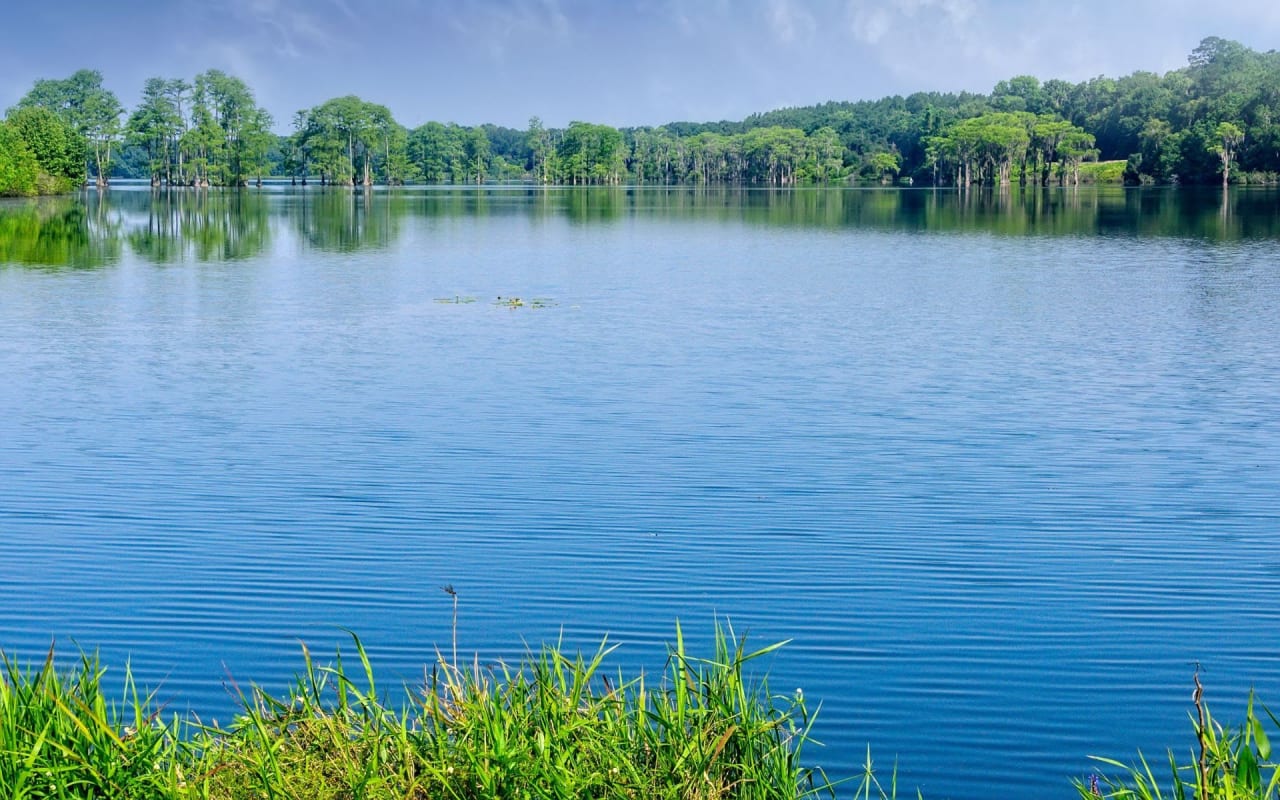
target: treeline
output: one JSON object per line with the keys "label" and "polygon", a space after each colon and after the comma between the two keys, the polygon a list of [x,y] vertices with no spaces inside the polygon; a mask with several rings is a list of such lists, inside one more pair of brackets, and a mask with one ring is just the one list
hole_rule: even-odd
{"label": "treeline", "polygon": [[1276,182],[1280,175],[1280,53],[1255,51],[1236,42],[1209,37],[1191,53],[1188,66],[1162,75],[1147,72],[1075,83],[1022,76],[999,82],[990,94],[930,93],[775,110],[737,122],[689,123],[622,129],[580,121],[561,129],[547,128],[535,117],[524,131],[492,125],[470,127],[433,122],[411,129],[397,123],[389,108],[349,95],[297,112],[290,136],[272,134],[272,121],[243,82],[216,70],[186,80],[157,78],[147,81],[139,107],[128,116],[94,71],[82,70],[66,80],[40,80],[0,124],[0,194],[56,192],[88,179],[105,184],[110,176],[149,178],[154,185],[237,186],[271,177],[334,185],[523,181],[570,184],[669,183],[785,186],[850,181],[941,185],[1078,184],[1086,161],[1123,162],[1126,183]]}
{"label": "treeline", "polygon": [[92,179],[98,186],[107,186],[110,176],[119,174],[117,157],[123,147],[135,168],[124,175],[136,174],[140,162],[154,185],[195,186],[240,186],[271,173],[271,153],[278,145],[270,114],[256,104],[251,90],[241,80],[212,69],[192,80],[152,78],[146,82],[140,104],[127,118],[116,95],[103,87],[99,71],[81,70],[64,80],[42,79],[7,114],[0,128],[0,195],[26,195],[63,193]]}
{"label": "treeline", "polygon": [[[1079,83],[1022,76],[999,82],[990,95],[925,92],[861,102],[835,102],[758,114],[736,123],[676,123],[664,128],[684,138],[709,131],[728,135],[759,127],[782,126],[811,133],[827,126],[835,129],[845,150],[844,161],[851,175],[873,179],[896,157],[898,166],[888,174],[921,182],[942,184],[966,181],[964,139],[972,146],[976,131],[966,129],[966,120],[988,117],[980,123],[967,124],[989,129],[969,162],[969,181],[993,183],[1001,180],[999,164],[1010,160],[1018,165],[1008,177],[1029,182],[1035,177],[1022,170],[1023,136],[1008,119],[988,115],[1025,113],[1073,125],[1065,143],[1068,177],[1074,172],[1070,162],[1074,158],[1125,162],[1125,180],[1132,183],[1276,182],[1280,177],[1280,52],[1260,53],[1236,42],[1214,37],[1204,39],[1190,55],[1187,66],[1167,73],[1137,72],[1122,78],[1099,77]],[[1026,131],[1028,155],[1045,146],[1034,130]],[[1011,152],[1011,158],[1001,157],[1000,148]],[[1093,137],[1092,145],[1081,134]]]}
{"label": "treeline", "polygon": [[[209,70],[192,80],[153,78],[146,81],[139,106],[128,118],[123,132],[125,140],[144,156],[148,176],[153,185],[165,184],[203,187],[212,186],[242,186],[252,180],[258,183],[271,172],[272,164],[269,154],[277,145],[277,137],[271,130],[273,119],[267,111],[257,105],[252,92],[243,81],[218,70]],[[99,167],[95,172],[101,182],[110,171]]]}

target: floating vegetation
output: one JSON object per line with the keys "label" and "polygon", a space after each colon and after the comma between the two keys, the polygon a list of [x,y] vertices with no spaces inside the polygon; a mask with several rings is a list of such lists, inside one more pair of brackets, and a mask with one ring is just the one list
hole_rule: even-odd
{"label": "floating vegetation", "polygon": [[535,297],[528,300],[518,297],[510,297],[498,296],[493,305],[514,309],[517,308],[527,308],[538,309],[550,307],[558,305],[557,302],[550,298]]}
{"label": "floating vegetation", "polygon": [[447,297],[435,298],[434,302],[441,304],[468,304],[477,302],[477,297],[456,295],[452,297]]}

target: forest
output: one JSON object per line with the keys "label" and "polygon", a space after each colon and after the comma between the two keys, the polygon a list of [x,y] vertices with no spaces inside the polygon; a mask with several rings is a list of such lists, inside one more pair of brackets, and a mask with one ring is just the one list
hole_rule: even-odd
{"label": "forest", "polygon": [[836,102],[764,112],[736,122],[675,122],[655,127],[618,128],[576,120],[564,128],[548,128],[535,116],[523,130],[485,124],[471,127],[433,121],[408,129],[386,107],[355,96],[338,97],[294,114],[290,135],[274,133],[275,122],[242,80],[215,69],[187,79],[155,77],[145,82],[137,108],[127,111],[94,70],[81,70],[66,79],[41,79],[0,121],[0,195],[63,194],[88,182],[105,187],[112,178],[148,179],[155,186],[247,186],[269,178],[301,184],[352,186],[523,181],[544,184],[608,184],[639,183],[783,186],[856,183],[947,186],[1074,185],[1094,178],[1089,162],[1111,162],[1127,184],[1276,183],[1280,178],[1280,52],[1258,52],[1234,41],[1210,37],[1193,50],[1185,67],[1165,73],[1137,72],[1121,78],[1098,77],[1079,83],[1021,75],[1000,81],[989,94],[921,92],[871,101]]}

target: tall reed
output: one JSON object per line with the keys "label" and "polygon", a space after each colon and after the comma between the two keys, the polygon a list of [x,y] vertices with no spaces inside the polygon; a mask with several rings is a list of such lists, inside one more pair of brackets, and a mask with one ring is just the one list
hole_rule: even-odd
{"label": "tall reed", "polygon": [[1098,762],[1120,770],[1119,777],[1091,776],[1088,782],[1076,780],[1075,785],[1082,800],[1094,800],[1100,796],[1120,800],[1267,800],[1280,800],[1280,764],[1271,761],[1272,751],[1264,720],[1254,709],[1258,708],[1280,729],[1280,720],[1250,693],[1243,723],[1233,727],[1225,727],[1214,720],[1203,697],[1198,668],[1194,678],[1192,726],[1196,737],[1196,744],[1187,760],[1180,762],[1171,749],[1167,754],[1169,776],[1167,782],[1160,780],[1143,754],[1139,751],[1136,763],[1127,764],[1111,758],[1093,757]]}
{"label": "tall reed", "polygon": [[190,757],[181,721],[164,722],[152,696],[141,694],[126,666],[123,702],[108,702],[102,691],[103,670],[94,656],[82,655],[77,667],[61,674],[55,669],[53,649],[38,669],[23,669],[3,654],[0,676],[0,796],[13,800],[44,798],[110,798],[147,800],[172,796],[179,765]]}
{"label": "tall reed", "polygon": [[354,657],[319,666],[304,645],[302,670],[279,697],[255,685],[240,691],[238,715],[225,727],[204,726],[192,718],[164,722],[153,695],[141,693],[126,668],[123,701],[108,703],[103,694],[103,671],[95,657],[83,655],[76,670],[57,671],[52,650],[39,669],[24,669],[5,658],[0,690],[0,797],[16,800],[165,799],[411,800],[433,798],[663,798],[691,800],[835,797],[835,785],[801,758],[814,720],[801,695],[772,695],[759,662],[783,644],[753,649],[727,625],[716,625],[711,657],[691,656],[679,625],[663,673],[656,677],[607,675],[604,664],[616,647],[604,641],[593,653],[571,653],[557,643],[529,653],[516,665],[485,666],[439,655],[423,680],[394,710],[381,694],[364,644],[352,633]]}

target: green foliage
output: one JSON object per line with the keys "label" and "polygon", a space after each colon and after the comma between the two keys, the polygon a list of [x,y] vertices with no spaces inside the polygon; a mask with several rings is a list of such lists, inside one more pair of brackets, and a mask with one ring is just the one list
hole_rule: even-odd
{"label": "green foliage", "polygon": [[539,183],[551,183],[553,179],[554,160],[553,155],[554,151],[550,134],[543,126],[539,117],[535,116],[530,119],[526,139],[530,153],[530,173],[533,180]]}
{"label": "green foliage", "polygon": [[[528,152],[526,134],[510,129],[487,125],[471,128],[431,121],[405,134],[405,160],[407,176],[421,179],[429,183],[471,183],[480,184],[493,179],[523,179],[526,174],[526,166],[535,155]],[[538,169],[551,164],[545,160],[549,151],[548,140],[544,140],[535,157],[540,158]]]}
{"label": "green foliage", "polygon": [[[68,674],[55,671],[52,651],[41,669],[23,671],[7,660],[0,686],[0,795],[16,800],[304,798],[418,799],[435,798],[796,798],[834,795],[834,786],[800,759],[813,720],[800,695],[771,695],[763,678],[753,677],[751,665],[777,651],[781,643],[750,651],[730,627],[717,627],[711,658],[691,656],[678,626],[665,673],[659,680],[608,678],[603,665],[615,648],[604,643],[591,654],[570,653],[555,645],[530,653],[520,664],[483,667],[440,656],[422,685],[400,711],[390,709],[382,697],[365,647],[354,638],[354,657],[321,667],[303,647],[304,669],[285,696],[274,696],[255,686],[240,695],[241,711],[225,730],[176,719],[163,723],[151,695],[141,694],[126,670],[123,703],[112,704],[103,697],[104,670],[89,656]],[[889,797],[874,779],[869,763],[861,797]]]}
{"label": "green foliage", "polygon": [[1121,184],[1125,182],[1125,175],[1128,162],[1124,161],[1106,161],[1102,162],[1090,162],[1079,165],[1080,182],[1090,184]]}
{"label": "green foliage", "polygon": [[429,183],[465,182],[465,163],[464,130],[455,125],[446,126],[438,122],[429,122],[410,132],[408,138],[408,159],[416,168],[422,179]]}
{"label": "green foliage", "polygon": [[901,168],[900,159],[897,153],[888,151],[879,151],[870,155],[865,161],[865,169],[871,174],[868,176],[883,183],[889,183]]}
{"label": "green foliage", "polygon": [[19,101],[18,108],[37,107],[48,109],[62,118],[87,146],[87,151],[91,156],[92,173],[100,185],[106,185],[111,169],[111,150],[119,141],[121,132],[120,119],[123,109],[116,96],[102,86],[103,75],[97,70],[79,70],[67,79],[61,80],[45,79],[37,80],[32,90]]}
{"label": "green foliage", "polygon": [[1230,168],[1235,159],[1236,152],[1244,138],[1244,131],[1238,126],[1230,122],[1220,122],[1215,129],[1215,141],[1210,150],[1219,156],[1222,166],[1222,177],[1224,187],[1229,183]]}
{"label": "green foliage", "polygon": [[1026,111],[1001,111],[960,120],[929,139],[927,154],[935,167],[953,176],[955,185],[986,184],[1010,185],[1016,166],[1022,184],[1034,176],[1037,182],[1047,185],[1055,166],[1060,184],[1080,182],[1080,166],[1083,160],[1096,155],[1093,136],[1053,114],[1036,115]]}
{"label": "green foliage", "polygon": [[192,110],[191,127],[182,134],[181,145],[190,155],[187,162],[193,168],[189,180],[197,185],[242,186],[251,178],[261,178],[265,171],[267,150],[274,142],[270,132],[272,120],[269,114],[257,105],[252,92],[243,81],[218,70],[210,70],[195,77],[191,96]]}
{"label": "green foliage", "polygon": [[[1124,160],[1133,153],[1143,153],[1136,173],[1158,182],[1213,183],[1224,171],[1216,146],[1222,143],[1215,130],[1219,122],[1230,122],[1243,132],[1232,171],[1265,174],[1280,170],[1280,52],[1258,53],[1238,43],[1210,37],[1192,52],[1188,67],[1161,75],[1145,71],[1119,78],[1099,77],[1079,84],[1021,76],[998,82],[990,95],[922,93],[854,103],[829,103],[757,114],[739,123],[672,123],[665,129],[684,138],[711,132],[723,136],[772,125],[800,128],[809,134],[827,125],[838,133],[847,163],[860,164],[873,176],[868,159],[876,153],[896,151],[901,155],[901,173],[922,182],[964,182],[963,156],[947,150],[943,141],[959,122],[992,114],[1028,114],[1072,126],[1075,139],[1064,142],[1066,149],[1039,158],[1039,183],[1075,181],[1080,164],[1094,156],[1103,161]],[[983,143],[996,154],[971,156],[969,181],[979,172],[983,182],[996,183],[1004,180],[1001,150],[1020,150],[1019,137],[1011,126],[1001,134],[998,116],[983,124],[992,140]],[[1036,163],[1036,151],[1053,151],[1037,138],[1051,131],[1033,132],[1025,154]],[[1020,171],[1009,165],[1009,179]],[[1022,170],[1029,183],[1034,171]]]}
{"label": "green foliage", "polygon": [[145,169],[153,185],[224,186],[242,186],[255,179],[260,181],[269,171],[269,156],[279,141],[271,131],[272,117],[257,105],[251,90],[242,80],[215,69],[198,75],[191,84],[182,79],[151,78],[145,83],[140,104],[129,117],[125,129],[126,142],[145,153]]}
{"label": "green foliage", "polygon": [[323,183],[343,185],[371,185],[377,177],[388,183],[402,183],[413,174],[408,154],[408,137],[385,106],[367,102],[353,95],[332,99],[295,115],[295,132],[293,138],[295,176],[304,178],[316,173]]}
{"label": "green foliage", "polygon": [[7,122],[0,122],[0,196],[31,196],[37,194],[39,169],[36,158],[17,129]]}
{"label": "green foliage", "polygon": [[[839,182],[853,175],[866,180],[962,185],[1077,184],[1090,176],[1083,164],[1090,161],[1129,161],[1128,182],[1201,183],[1266,180],[1280,172],[1280,52],[1259,53],[1235,42],[1208,37],[1191,53],[1187,67],[1166,73],[1137,72],[1120,78],[1102,76],[1077,84],[1022,75],[998,82],[990,94],[924,92],[860,102],[833,102],[756,114],[738,122],[673,122],[663,126],[620,129],[579,120],[553,130],[534,117],[524,132],[490,124],[468,127],[431,121],[411,131],[397,124],[388,108],[348,95],[297,113],[293,135],[281,141],[271,130],[272,121],[242,81],[213,69],[197,77],[192,85],[181,80],[149,79],[124,131],[134,152],[122,168],[148,170],[154,183],[238,186],[279,169],[296,181],[316,177],[325,184],[477,183],[524,178],[539,183],[598,184],[642,183],[792,185]],[[95,175],[105,181],[121,134],[119,102],[101,86],[102,74],[84,69],[64,80],[39,80],[19,106],[47,108],[60,116],[81,139]]]}
{"label": "green foliage", "polygon": [[45,798],[115,798],[122,800],[150,800],[174,796],[173,787],[179,783],[178,764],[187,757],[182,739],[183,724],[176,719],[171,723],[162,722],[152,696],[141,696],[126,667],[123,704],[109,703],[102,692],[103,671],[95,658],[83,655],[77,668],[62,674],[55,670],[52,649],[41,668],[24,671],[5,657],[0,682],[0,793],[12,800],[41,800]]}
{"label": "green foliage", "polygon": [[186,125],[182,107],[191,87],[180,79],[149,78],[144,86],[141,103],[129,118],[126,127],[128,143],[144,148],[147,154],[149,173],[153,184],[174,183],[181,169],[180,141]]}
{"label": "green foliage", "polygon": [[769,126],[753,128],[742,133],[726,134],[706,130],[684,139],[668,128],[638,129],[630,132],[631,150],[630,165],[636,180],[669,183],[794,185],[803,183],[839,181],[846,176],[839,139],[830,127],[819,128],[809,135],[799,128]]}
{"label": "green foliage", "polygon": [[1270,739],[1263,717],[1254,711],[1256,704],[1276,728],[1280,726],[1280,720],[1250,694],[1243,722],[1238,727],[1226,728],[1214,720],[1202,698],[1202,689],[1197,675],[1194,699],[1197,713],[1191,717],[1197,744],[1187,761],[1180,763],[1171,749],[1168,753],[1170,784],[1162,784],[1145,757],[1139,752],[1137,764],[1127,764],[1110,758],[1094,757],[1100,763],[1123,770],[1123,777],[1115,778],[1093,776],[1088,783],[1077,779],[1074,783],[1082,800],[1093,800],[1099,796],[1121,800],[1194,800],[1275,800],[1280,797],[1280,764],[1273,762]]}
{"label": "green foliage", "polygon": [[560,138],[556,151],[556,162],[560,167],[557,177],[560,182],[574,184],[598,183],[619,184],[626,173],[625,154],[621,132],[609,126],[572,121]]}
{"label": "green foliage", "polygon": [[47,108],[39,106],[28,106],[15,109],[7,118],[8,123],[16,130],[33,154],[40,170],[39,189],[41,194],[67,193],[84,180],[84,142],[67,123],[55,113]]}

